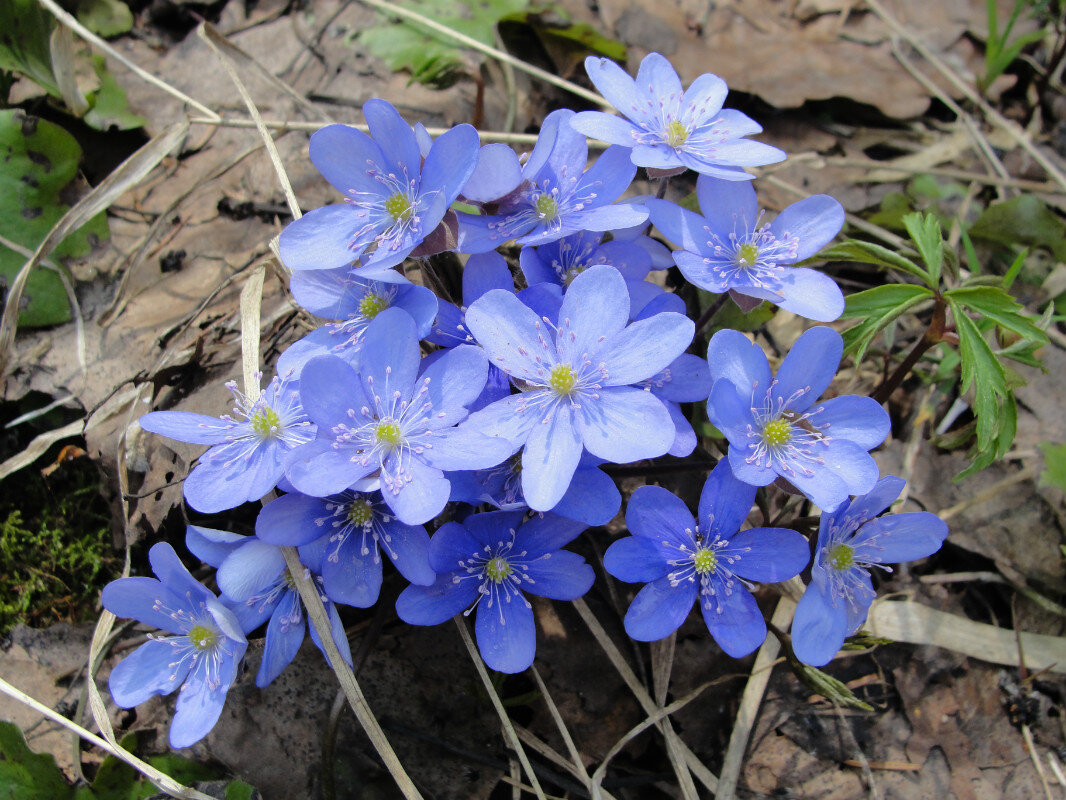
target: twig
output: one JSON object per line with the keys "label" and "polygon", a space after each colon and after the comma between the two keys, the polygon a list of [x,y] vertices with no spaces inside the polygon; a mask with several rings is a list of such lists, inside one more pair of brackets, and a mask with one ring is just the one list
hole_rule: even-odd
{"label": "twig", "polygon": [[1045,794],[1046,800],[1056,800],[1053,796],[1042,764],[1036,752],[1035,744],[1033,740],[1031,732],[1027,724],[1021,725],[1021,732],[1028,752],[1040,779]]}
{"label": "twig", "polygon": [[217,120],[220,116],[211,109],[142,68],[79,23],[77,19],[63,9],[53,0],[39,0],[40,4],[50,12],[63,24],[125,66],[146,81],[194,108],[206,117]]}
{"label": "twig", "polygon": [[452,39],[468,47],[497,59],[561,89],[568,91],[584,99],[603,107],[613,109],[612,105],[600,96],[578,85],[525,62],[499,49],[486,45],[447,26],[437,22],[401,5],[383,0],[358,0],[364,4],[375,8],[390,16],[400,16]]}
{"label": "twig", "polygon": [[534,680],[563,740],[574,766],[575,775],[584,781],[586,785],[590,785],[590,777],[578,750],[557,706],[551,696],[546,685],[534,665],[530,665],[529,671]]}
{"label": "twig", "polygon": [[539,782],[503,705],[493,686],[485,666],[471,637],[462,616],[458,615],[453,619],[464,644],[501,722],[506,737],[510,746],[517,756],[539,800],[546,800]]}

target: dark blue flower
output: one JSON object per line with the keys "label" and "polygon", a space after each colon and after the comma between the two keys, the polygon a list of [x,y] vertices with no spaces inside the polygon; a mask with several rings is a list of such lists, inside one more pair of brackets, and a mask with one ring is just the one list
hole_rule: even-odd
{"label": "dark blue flower", "polygon": [[798,338],[774,378],[763,350],[735,330],[721,330],[713,336],[708,349],[708,361],[714,382],[707,406],[709,420],[729,439],[728,459],[736,478],[756,486],[767,485],[781,476],[824,510],[833,510],[851,494],[870,492],[879,477],[878,467],[867,451],[881,443],[891,430],[888,413],[872,398],[848,395],[818,402],[836,373],[843,349],[841,336],[830,328],[814,327]]}
{"label": "dark blue flower", "polygon": [[751,177],[740,168],[775,163],[785,159],[785,154],[775,147],[741,138],[762,131],[761,127],[741,112],[722,108],[728,89],[724,81],[712,74],[701,74],[685,92],[677,75],[667,59],[657,53],[650,53],[642,61],[635,81],[617,64],[605,58],[588,57],[584,63],[590,80],[604,97],[622,113],[621,117],[597,111],[582,112],[573,117],[572,126],[585,135],[631,149],[632,162],[636,165],[659,169],[690,168],[698,172],[732,180],[746,180]]}
{"label": "dark blue flower", "polygon": [[345,198],[345,203],[316,209],[289,224],[279,238],[279,253],[284,264],[294,270],[314,270],[340,268],[361,257],[361,273],[379,271],[400,263],[436,229],[477,165],[479,140],[474,127],[462,123],[438,137],[423,162],[416,135],[391,104],[381,99],[371,99],[362,106],[371,135],[340,124],[326,126],[311,136],[309,156],[321,173]]}
{"label": "dark blue flower", "polygon": [[[186,543],[191,552],[218,570],[216,577],[223,602],[232,610],[244,632],[249,633],[268,620],[264,652],[256,678],[256,686],[263,688],[270,684],[296,656],[304,639],[306,629],[303,604],[279,547],[265,542],[254,536],[246,536],[189,525],[186,536]],[[309,544],[300,548],[300,559],[311,575],[330,619],[332,636],[343,657],[351,666],[351,655],[344,628],[336,608],[322,592],[321,563],[324,547]],[[320,639],[312,625],[311,638],[324,654]]]}
{"label": "dark blue flower", "polygon": [[678,313],[661,313],[627,326],[630,303],[624,280],[618,271],[606,265],[594,265],[575,278],[564,297],[555,323],[542,319],[509,292],[494,290],[484,295],[467,310],[467,326],[495,364],[524,389],[475,412],[464,426],[511,442],[511,453],[522,450],[522,486],[526,501],[537,511],[551,510],[566,493],[583,450],[612,463],[625,463],[666,453],[674,439],[674,425],[662,401],[635,385],[657,374],[687,348],[693,334],[693,322]]}
{"label": "dark blue flower", "polygon": [[813,666],[821,666],[829,662],[841,648],[846,637],[857,632],[866,618],[875,594],[870,577],[870,569],[876,567],[891,572],[887,564],[924,558],[936,552],[948,534],[947,525],[934,514],[926,512],[904,513],[875,518],[895,501],[906,484],[902,479],[890,476],[881,479],[870,493],[854,499],[833,512],[822,514],[810,585],[798,604],[792,628],[793,649],[798,659]]}
{"label": "dark blue flower", "polygon": [[357,370],[334,356],[320,356],[307,362],[301,373],[301,394],[305,409],[318,426],[318,439],[293,451],[286,460],[286,477],[303,494],[324,497],[338,494],[367,478],[374,478],[373,485],[360,485],[360,490],[380,489],[386,503],[404,524],[419,525],[439,514],[447,502],[451,486],[442,471],[487,468],[501,462],[512,452],[506,443],[470,429],[455,428],[468,414],[467,405],[477,398],[485,384],[488,364],[481,349],[464,344],[445,353],[419,374],[421,360],[415,321],[400,308],[383,310],[367,327]]}
{"label": "dark blue flower", "polygon": [[314,356],[328,354],[335,355],[355,365],[367,326],[385,308],[397,307],[407,311],[416,322],[417,335],[423,339],[429,332],[438,310],[437,298],[429,289],[412,284],[397,272],[388,272],[389,281],[363,278],[346,268],[330,270],[313,270],[294,272],[290,279],[290,288],[297,303],[317,316],[340,321],[326,324],[290,345],[280,356],[277,365],[278,372],[298,374],[303,365]]}
{"label": "dark blue flower", "polygon": [[382,582],[382,562],[380,551],[384,551],[406,579],[415,584],[430,585],[436,577],[428,562],[429,537],[423,526],[403,524],[383,502],[380,493],[347,491],[328,497],[313,497],[294,492],[278,498],[265,506],[256,521],[256,535],[264,541],[277,545],[303,546],[325,536],[326,543],[321,572],[325,592],[333,601],[361,608],[371,607],[377,600]]}
{"label": "dark blue flower", "polygon": [[846,218],[840,202],[826,195],[815,195],[789,206],[770,223],[763,223],[752,185],[702,176],[697,180],[697,193],[703,218],[665,200],[650,199],[646,202],[652,221],[664,235],[684,249],[674,252],[674,260],[687,279],[700,288],[716,293],[732,292],[749,297],[770,301],[795,314],[818,321],[833,321],[843,312],[844,300],[840,289],[830,277],[812,269],[788,266],[811,257],[835,237]]}
{"label": "dark blue flower", "polygon": [[490,668],[507,673],[521,672],[533,663],[536,641],[534,617],[526,593],[559,600],[573,600],[585,594],[594,582],[594,571],[579,555],[560,549],[582,532],[585,525],[550,514],[536,516],[522,524],[522,511],[500,511],[468,516],[462,523],[447,522],[431,537],[429,562],[438,575],[432,586],[409,586],[397,599],[397,614],[409,624],[437,625],[462,612],[469,614],[477,607],[475,630],[480,653]]}
{"label": "dark blue flower", "polygon": [[109,678],[109,688],[116,705],[130,709],[156,695],[166,695],[181,687],[169,735],[170,745],[175,748],[188,747],[206,736],[218,720],[228,691],[236,679],[239,663],[248,644],[234,614],[208,590],[193,578],[169,544],[159,543],[150,548],[149,560],[158,580],[145,577],[122,578],[107,584],[102,593],[102,605],[118,617],[132,618],[175,635],[169,636],[149,635],[149,640],[115,666]]}
{"label": "dark blue flower", "polygon": [[213,445],[202,456],[184,482],[184,496],[191,506],[202,513],[213,513],[258,500],[274,488],[284,472],[283,460],[289,451],[312,440],[316,431],[300,403],[297,380],[275,377],[254,402],[238,390],[235,381],[227,384],[235,399],[234,416],[226,415],[218,418],[182,411],[155,411],[142,416],[139,421],[142,429],[184,442]]}
{"label": "dark blue flower", "polygon": [[459,252],[475,253],[489,251],[513,239],[523,245],[543,244],[580,231],[605,231],[637,225],[648,218],[643,206],[627,203],[612,205],[629,187],[635,175],[635,168],[630,162],[625,148],[608,148],[586,172],[588,141],[569,126],[574,111],[559,109],[546,117],[534,149],[522,168],[522,183],[508,195],[493,202],[494,211],[479,216],[459,214]]}
{"label": "dark blue flower", "polygon": [[726,653],[739,659],[756,649],[766,637],[766,624],[750,590],[752,581],[779,582],[797,575],[810,560],[807,539],[793,530],[777,528],[756,528],[739,531],[753,505],[756,488],[735,479],[724,459],[712,471],[703,487],[696,521],[682,500],[657,485],[638,488],[629,501],[625,520],[632,536],[615,541],[604,554],[606,571],[623,581],[645,583],[628,610],[624,622],[627,633],[639,641],[654,641],[668,636],[684,622],[696,601],[713,638]]}

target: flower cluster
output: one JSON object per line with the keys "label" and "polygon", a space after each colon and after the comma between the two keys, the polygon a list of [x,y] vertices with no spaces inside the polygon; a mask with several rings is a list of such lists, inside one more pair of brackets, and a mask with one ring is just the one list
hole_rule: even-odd
{"label": "flower cluster", "polygon": [[[823,665],[863,621],[874,593],[868,568],[933,553],[947,533],[944,524],[928,513],[875,518],[900,493],[901,480],[882,477],[869,451],[890,435],[889,414],[870,397],[827,395],[843,355],[841,335],[827,326],[802,333],[774,372],[760,345],[736,330],[718,330],[703,353],[689,352],[700,333],[660,271],[676,266],[685,280],[748,308],[765,301],[816,322],[833,322],[843,311],[843,295],[830,277],[802,265],[837,235],[845,218],[840,204],[827,196],[808,197],[764,223],[747,167],[779,162],[784,153],[747,137],[761,130],[749,117],[723,107],[727,87],[716,75],[702,75],[686,91],[664,57],[652,53],[632,79],[611,61],[588,59],[589,78],[622,115],[558,110],[546,117],[533,151],[523,158],[460,124],[433,140],[421,125],[409,126],[385,100],[368,100],[363,109],[370,134],[337,124],[311,136],[310,158],[344,201],[309,213],[283,230],[278,247],[297,303],[327,321],[281,353],[276,376],[254,399],[235,390],[236,412],[220,419],[181,411],[153,411],[140,419],[144,430],[209,447],[185,481],[185,498],[196,511],[214,513],[264,499],[252,537],[193,525],[186,535],[187,549],[217,570],[218,597],[192,579],[169,545],[156,545],[150,555],[157,577],[116,580],[103,593],[106,608],[165,630],[114,668],[110,687],[117,703],[128,706],[181,687],[170,742],[185,747],[211,730],[253,631],[267,626],[255,684],[266,687],[291,661],[310,629],[282,548],[294,548],[328,612],[337,648],[349,654],[338,607],[370,608],[382,592],[386,557],[408,584],[395,605],[401,620],[429,626],[473,612],[478,648],[490,668],[513,673],[531,666],[537,645],[531,596],[572,601],[591,589],[595,571],[570,545],[589,526],[609,523],[623,503],[610,466],[691,453],[699,443],[686,404],[705,403],[707,418],[728,441],[728,451],[706,479],[695,517],[681,498],[656,485],[635,490],[624,513],[629,534],[609,545],[603,565],[617,579],[641,584],[624,619],[631,637],[648,642],[673,634],[697,604],[711,636],[726,653],[741,658],[759,647],[767,633],[755,585],[792,579],[809,567],[811,548],[805,536],[786,527],[746,527],[760,487],[774,485],[805,496],[823,512],[809,586],[797,612],[792,641],[799,659]],[[660,198],[624,198],[640,165],[663,177],[695,169],[700,215]],[[437,297],[446,280],[411,283],[404,268],[446,250],[463,255],[462,296]],[[611,143],[589,166],[587,134]]]}

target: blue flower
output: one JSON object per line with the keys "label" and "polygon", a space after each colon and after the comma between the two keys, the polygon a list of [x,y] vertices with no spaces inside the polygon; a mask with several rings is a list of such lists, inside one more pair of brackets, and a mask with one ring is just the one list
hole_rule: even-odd
{"label": "blue flower", "polygon": [[902,479],[890,476],[881,479],[870,493],[854,499],[834,512],[822,514],[810,583],[797,607],[792,628],[793,649],[799,661],[819,667],[829,662],[841,648],[846,637],[857,632],[865,620],[875,595],[869,572],[874,566],[891,572],[887,564],[924,558],[939,550],[948,533],[947,525],[934,514],[926,512],[902,513],[874,519],[897,499],[905,483]]}
{"label": "blue flower", "polygon": [[325,536],[325,552],[321,572],[325,592],[333,601],[361,608],[370,607],[377,601],[382,583],[382,562],[380,550],[384,550],[403,576],[413,584],[431,585],[436,577],[428,562],[429,536],[421,525],[413,526],[402,523],[383,502],[380,493],[346,491],[326,498],[313,497],[294,492],[275,499],[263,508],[256,522],[256,535],[263,541],[278,545],[303,546]]}
{"label": "blue flower", "polygon": [[145,430],[189,443],[213,445],[201,457],[184,482],[184,495],[189,504],[202,513],[213,513],[258,500],[274,488],[284,472],[283,459],[289,451],[312,440],[316,430],[301,406],[297,380],[275,377],[254,402],[238,390],[235,382],[226,383],[235,398],[234,416],[226,415],[216,418],[194,413],[177,411],[155,411],[142,416],[138,423]]}
{"label": "blue flower", "polygon": [[815,195],[791,205],[769,223],[763,223],[751,183],[738,183],[700,175],[697,184],[697,193],[703,218],[665,200],[650,199],[646,202],[652,221],[664,235],[684,249],[674,252],[674,260],[686,278],[698,287],[714,293],[731,292],[774,303],[786,310],[809,319],[826,322],[837,319],[844,310],[844,298],[838,286],[830,277],[812,269],[788,266],[811,257],[834,238],[842,226],[845,216],[841,203],[826,195]]}
{"label": "blue flower", "polygon": [[622,581],[645,583],[626,613],[624,623],[627,633],[638,641],[654,641],[668,636],[684,622],[697,600],[709,632],[725,653],[739,659],[756,649],[766,637],[766,624],[750,590],[750,581],[779,582],[797,575],[809,561],[809,548],[805,537],[790,529],[760,528],[738,531],[753,505],[756,488],[735,479],[724,459],[712,471],[703,487],[696,521],[682,500],[657,485],[638,488],[629,501],[625,520],[632,536],[613,542],[604,555],[605,570]]}
{"label": "blue flower", "polygon": [[171,636],[149,635],[149,640],[115,666],[109,678],[109,688],[116,705],[130,709],[153,696],[168,694],[181,687],[169,735],[170,745],[175,748],[188,747],[206,736],[218,720],[228,691],[236,679],[239,663],[248,645],[236,618],[212,593],[193,578],[169,544],[159,543],[150,548],[149,560],[158,580],[145,577],[123,578],[109,583],[102,591],[102,605],[118,617],[132,618],[175,635]]}
{"label": "blue flower", "polygon": [[675,429],[665,405],[650,393],[634,385],[654,376],[682,353],[691,341],[695,325],[681,314],[665,312],[627,326],[630,303],[624,280],[618,271],[606,265],[594,265],[575,278],[564,297],[555,323],[541,318],[509,292],[491,290],[470,306],[466,316],[468,327],[496,365],[524,389],[473,414],[464,426],[511,442],[511,453],[522,450],[522,490],[531,509],[550,511],[566,493],[583,450],[609,462],[624,463],[665,454],[674,440]]}
{"label": "blue flower", "polygon": [[628,281],[643,281],[652,267],[652,258],[650,253],[635,241],[615,241],[603,242],[604,233],[582,231],[556,241],[536,247],[524,247],[520,254],[520,266],[529,286],[544,282],[556,284],[564,289],[582,272],[594,264],[607,264],[616,268]]}
{"label": "blue flower", "polygon": [[848,395],[817,402],[835,375],[843,349],[841,336],[830,328],[814,327],[801,335],[785,358],[774,378],[763,350],[735,330],[721,330],[712,337],[707,355],[714,384],[707,406],[709,420],[729,439],[728,459],[736,478],[756,486],[767,485],[781,476],[824,510],[833,510],[851,494],[870,492],[879,477],[878,467],[867,451],[881,443],[891,430],[888,413],[872,398]]}
{"label": "blue flower", "polygon": [[724,81],[713,74],[700,75],[685,92],[677,75],[667,59],[657,53],[651,53],[642,60],[635,82],[619,65],[605,58],[587,57],[585,67],[590,79],[600,93],[622,113],[621,117],[597,111],[582,112],[573,117],[572,126],[585,135],[631,149],[632,162],[636,165],[658,169],[690,168],[698,172],[731,180],[746,180],[751,177],[740,168],[775,163],[785,159],[785,154],[775,147],[741,138],[762,131],[761,127],[747,116],[735,110],[722,108],[728,89]]}
{"label": "blue flower", "polygon": [[443,470],[482,469],[501,462],[512,452],[505,443],[469,429],[453,427],[468,416],[466,405],[477,398],[485,384],[488,364],[480,349],[469,345],[458,346],[435,360],[419,376],[420,354],[415,322],[403,309],[393,308],[380,312],[367,328],[357,370],[335,356],[320,356],[307,362],[301,374],[301,397],[308,414],[318,426],[318,438],[288,454],[285,474],[297,491],[322,498],[340,493],[366,478],[376,478],[376,485],[361,485],[360,489],[380,488],[386,504],[406,525],[420,525],[438,514],[446,505],[451,488]]}
{"label": "blue flower", "polygon": [[707,361],[695,355],[686,353],[679,356],[666,368],[640,384],[663,402],[670,414],[675,428],[675,439],[668,452],[672,456],[683,457],[692,453],[697,443],[697,438],[691,423],[682,411],[679,404],[683,402],[695,402],[705,400],[710,393],[712,383]]}
{"label": "blue flower", "polygon": [[[256,678],[256,686],[263,688],[270,684],[297,655],[305,635],[304,609],[280,548],[254,537],[193,526],[188,527],[185,541],[191,552],[218,570],[216,577],[223,602],[233,611],[244,633],[250,633],[268,619],[264,652]],[[343,657],[351,665],[350,650],[342,622],[334,605],[319,591],[330,619],[332,636]],[[301,561],[311,574],[317,587],[322,587],[321,568],[323,546],[308,545],[300,548]],[[324,652],[316,631],[311,627],[312,640]]]}
{"label": "blue flower", "polygon": [[610,205],[627,190],[636,174],[625,148],[608,148],[586,172],[588,141],[568,125],[574,113],[566,108],[549,113],[545,119],[536,145],[522,169],[523,182],[507,196],[492,204],[494,212],[479,216],[459,214],[459,251],[471,253],[486,252],[514,239],[521,245],[543,244],[580,231],[605,231],[637,225],[648,218],[643,206],[626,203]]}
{"label": "blue flower", "polygon": [[361,272],[378,271],[399,264],[436,229],[476,167],[479,143],[475,128],[464,123],[439,136],[423,162],[416,135],[391,104],[381,99],[370,99],[362,106],[371,136],[344,125],[330,125],[313,134],[310,141],[310,159],[329,182],[345,196],[345,203],[316,209],[289,224],[279,238],[279,253],[284,264],[293,270],[333,269],[351,264],[357,257],[362,259]]}
{"label": "blue flower", "polygon": [[522,672],[533,663],[536,641],[534,617],[525,593],[558,600],[574,600],[588,592],[594,580],[594,571],[579,555],[560,549],[574,539],[586,526],[551,514],[536,516],[522,524],[522,511],[502,511],[471,515],[461,523],[449,522],[439,528],[430,541],[430,563],[438,576],[433,586],[409,586],[397,600],[397,614],[408,624],[437,625],[462,612],[469,614],[477,607],[475,629],[478,646],[485,663],[491,668],[506,673]]}
{"label": "blue flower", "polygon": [[389,280],[361,278],[346,267],[332,270],[310,270],[292,273],[289,286],[297,303],[316,316],[340,321],[322,326],[289,346],[280,356],[277,365],[278,372],[297,374],[305,362],[318,355],[333,354],[355,365],[362,344],[363,336],[369,324],[381,311],[391,307],[401,308],[409,313],[415,321],[419,338],[424,338],[429,333],[438,308],[437,297],[427,288],[411,284],[404,276],[390,271],[386,276]]}

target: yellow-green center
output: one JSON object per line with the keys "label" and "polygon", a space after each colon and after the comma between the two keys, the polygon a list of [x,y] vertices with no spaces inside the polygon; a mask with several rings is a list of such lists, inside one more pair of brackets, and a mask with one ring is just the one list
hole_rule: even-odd
{"label": "yellow-green center", "polygon": [[757,261],[759,253],[759,248],[751,242],[746,242],[737,248],[735,255],[735,260],[738,266],[743,267],[751,267],[755,265]]}
{"label": "yellow-green center", "polygon": [[538,215],[541,219],[546,221],[554,219],[558,214],[558,205],[555,199],[546,194],[540,194],[535,201],[535,207]]}
{"label": "yellow-green center", "polygon": [[767,446],[774,447],[786,444],[792,437],[791,425],[788,421],[778,418],[766,424],[762,432],[762,437],[763,441]]}
{"label": "yellow-green center", "polygon": [[573,280],[587,268],[583,266],[575,266],[566,271],[566,272],[562,277],[562,282],[565,287],[569,287]]}
{"label": "yellow-green center", "polygon": [[197,650],[201,652],[212,649],[218,640],[218,632],[204,625],[197,624],[193,626],[188,632],[187,636],[191,645]]}
{"label": "yellow-green center", "polygon": [[845,570],[850,568],[854,563],[854,550],[851,546],[843,544],[837,544],[829,550],[827,561],[830,567],[836,570]]}
{"label": "yellow-green center", "polygon": [[693,559],[694,570],[701,575],[714,572],[717,561],[717,557],[714,551],[709,548],[703,548],[697,551]]}
{"label": "yellow-green center", "polygon": [[512,572],[512,568],[504,558],[498,557],[494,557],[485,565],[485,573],[487,577],[495,583],[499,583],[506,579]]}
{"label": "yellow-green center", "polygon": [[393,422],[380,422],[375,429],[375,436],[378,443],[390,446],[395,446],[400,443],[402,436],[399,427]]}
{"label": "yellow-green center", "polygon": [[403,192],[397,192],[387,199],[384,204],[386,212],[395,220],[406,220],[411,216],[412,210],[412,205],[410,200]]}
{"label": "yellow-green center", "polygon": [[280,426],[280,419],[277,413],[269,407],[266,407],[252,415],[251,422],[254,432],[261,437],[271,436]]}
{"label": "yellow-green center", "polygon": [[382,296],[372,293],[367,293],[359,302],[359,312],[365,319],[373,319],[382,311],[388,307],[388,303]]}
{"label": "yellow-green center", "polygon": [[667,125],[665,130],[666,142],[670,147],[678,148],[684,144],[687,140],[689,135],[689,131],[684,124],[677,120],[674,120]]}
{"label": "yellow-green center", "polygon": [[549,384],[552,390],[559,396],[567,396],[571,393],[575,386],[576,378],[574,371],[569,365],[559,364],[552,368],[549,379]]}
{"label": "yellow-green center", "polygon": [[365,500],[358,500],[351,503],[348,508],[347,515],[348,522],[355,526],[362,527],[369,523],[373,516],[373,510],[371,504]]}

